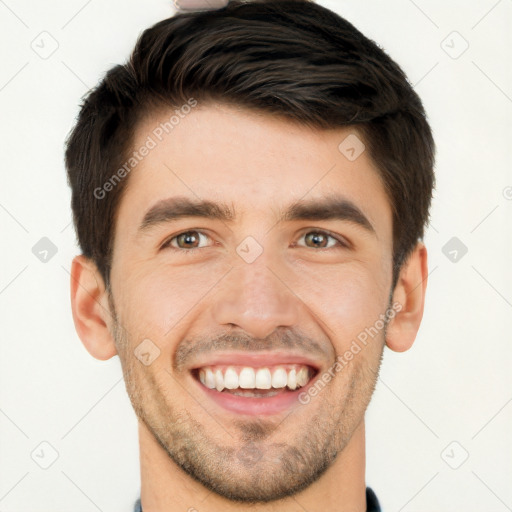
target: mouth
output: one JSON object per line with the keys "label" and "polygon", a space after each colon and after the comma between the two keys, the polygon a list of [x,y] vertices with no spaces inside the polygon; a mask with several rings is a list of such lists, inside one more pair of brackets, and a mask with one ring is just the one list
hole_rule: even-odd
{"label": "mouth", "polygon": [[191,374],[196,383],[209,399],[213,400],[217,405],[231,412],[250,415],[267,415],[282,412],[299,403],[299,395],[311,386],[319,372],[319,368],[310,364],[300,363],[263,364],[263,360],[258,365],[255,361],[250,365],[213,363],[191,369]]}

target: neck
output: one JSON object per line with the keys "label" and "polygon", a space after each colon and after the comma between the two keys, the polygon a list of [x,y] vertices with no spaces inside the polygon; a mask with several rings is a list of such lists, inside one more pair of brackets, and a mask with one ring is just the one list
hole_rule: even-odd
{"label": "neck", "polygon": [[[249,508],[246,505],[232,502],[207,489],[179,468],[172,460],[143,423],[139,421],[139,437],[141,480],[141,503],[143,512],[174,512],[181,511],[235,512]],[[276,502],[254,505],[250,506],[252,512],[297,512],[305,510],[321,510],[325,512],[366,512],[365,455],[365,429],[364,418],[354,432],[349,442],[330,467],[317,481],[296,495]]]}

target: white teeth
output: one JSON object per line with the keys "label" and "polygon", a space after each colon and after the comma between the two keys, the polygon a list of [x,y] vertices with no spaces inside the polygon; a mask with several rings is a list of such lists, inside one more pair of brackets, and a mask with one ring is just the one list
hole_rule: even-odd
{"label": "white teeth", "polygon": [[225,372],[224,377],[224,386],[228,389],[235,389],[239,387],[239,379],[237,374],[234,368],[232,367],[228,367]]}
{"label": "white teeth", "polygon": [[256,373],[256,388],[259,389],[270,389],[271,387],[271,374],[269,369],[267,368],[260,368]]}
{"label": "white teeth", "polygon": [[238,376],[240,388],[245,389],[254,389],[256,385],[256,381],[255,372],[253,368],[248,367],[244,367],[241,371],[239,377]]}
{"label": "white teeth", "polygon": [[282,388],[286,387],[287,383],[287,373],[285,369],[283,368],[277,368],[274,372],[272,376],[272,380],[271,383],[273,388]]}
{"label": "white teeth", "polygon": [[199,380],[205,387],[219,391],[223,391],[224,389],[235,390],[239,388],[245,390],[255,389],[268,390],[272,388],[277,389],[287,388],[293,390],[306,386],[312,376],[310,368],[303,365],[288,365],[290,366],[265,367],[261,368],[226,366],[212,367],[204,367],[199,369],[197,375]]}
{"label": "white teeth", "polygon": [[296,375],[296,371],[297,370],[293,369],[288,373],[287,384],[288,388],[292,390],[295,390],[297,386]]}
{"label": "white teeth", "polygon": [[219,369],[217,369],[215,373],[215,375],[216,387],[217,391],[222,391],[224,388],[224,379],[222,371]]}
{"label": "white teeth", "polygon": [[207,388],[214,389],[216,386],[216,380],[215,376],[213,372],[210,368],[207,368],[205,374],[205,384]]}
{"label": "white teeth", "polygon": [[306,385],[309,379],[309,373],[307,368],[303,367],[299,370],[299,371],[296,376],[296,381],[298,386],[302,387]]}

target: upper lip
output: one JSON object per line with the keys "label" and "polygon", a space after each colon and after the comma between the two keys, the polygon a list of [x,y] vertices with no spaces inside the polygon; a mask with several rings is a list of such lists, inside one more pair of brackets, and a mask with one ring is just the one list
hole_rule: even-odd
{"label": "upper lip", "polygon": [[226,365],[256,367],[273,366],[288,364],[300,364],[310,366],[316,370],[320,368],[319,362],[315,361],[308,357],[302,354],[280,351],[272,351],[270,352],[217,352],[208,356],[204,356],[190,367],[191,371],[192,370],[209,366]]}

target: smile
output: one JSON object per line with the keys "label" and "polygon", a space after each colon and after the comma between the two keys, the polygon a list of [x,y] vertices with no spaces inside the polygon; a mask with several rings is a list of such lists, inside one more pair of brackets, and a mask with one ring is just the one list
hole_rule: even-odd
{"label": "smile", "polygon": [[[286,388],[290,390],[294,390],[305,386],[309,381],[313,374],[314,370],[306,365],[281,365],[274,367],[263,367],[257,368],[245,366],[246,367],[234,366],[216,366],[201,368],[198,373],[199,379],[201,383],[210,389],[215,389],[218,391],[232,391],[235,395],[237,390],[259,390],[282,389]],[[264,394],[260,394],[256,396],[267,396]]]}
{"label": "smile", "polygon": [[[276,364],[269,364],[269,359],[264,365],[264,357],[255,357],[243,364],[237,360],[234,364],[227,364],[225,360],[202,365],[191,370],[191,374],[203,393],[217,405],[224,409],[238,414],[255,415],[267,415],[280,413],[300,404],[298,399],[300,394],[310,386],[319,372],[318,368],[304,362],[298,361]],[[276,359],[275,355],[271,359]]]}

